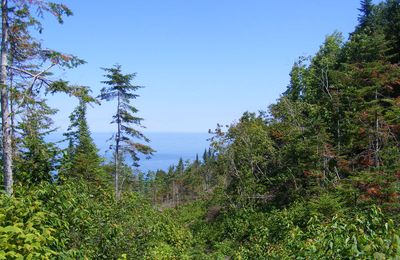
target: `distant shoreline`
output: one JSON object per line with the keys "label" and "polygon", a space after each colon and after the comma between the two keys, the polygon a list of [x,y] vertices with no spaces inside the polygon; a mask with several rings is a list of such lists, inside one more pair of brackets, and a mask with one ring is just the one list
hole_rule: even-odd
{"label": "distant shoreline", "polygon": [[[169,166],[177,164],[181,157],[184,161],[189,160],[193,161],[196,157],[196,153],[200,158],[205,150],[209,147],[209,143],[207,140],[212,136],[208,133],[170,132],[148,132],[144,134],[151,140],[150,146],[157,151],[150,160],[143,158],[139,161],[140,166],[139,169],[144,172],[148,172],[149,170],[154,171],[158,169],[167,170]],[[111,157],[110,152],[106,153],[110,142],[107,141],[112,137],[112,132],[92,132],[92,138],[99,150],[99,154],[107,159]],[[51,142],[58,142],[64,138],[61,131],[57,131],[50,134],[46,139]],[[63,148],[66,147],[66,143],[59,143],[59,146]]]}

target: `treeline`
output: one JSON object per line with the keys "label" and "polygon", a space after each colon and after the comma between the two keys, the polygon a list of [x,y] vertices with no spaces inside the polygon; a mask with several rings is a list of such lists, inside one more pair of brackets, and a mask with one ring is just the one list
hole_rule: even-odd
{"label": "treeline", "polygon": [[218,183],[219,177],[214,168],[216,158],[215,154],[211,148],[205,150],[201,160],[197,154],[196,159],[192,162],[188,161],[184,162],[182,158],[178,161],[177,165],[171,165],[167,171],[161,170],[147,172],[146,178],[137,179],[138,191],[151,200],[153,204],[163,207],[174,207],[200,199],[204,199],[213,192]]}
{"label": "treeline", "polygon": [[399,139],[400,135],[400,55],[400,10],[398,1],[386,1],[376,5],[369,1],[362,1],[361,13],[359,17],[359,25],[346,41],[339,31],[328,36],[318,52],[313,57],[301,57],[294,65],[290,73],[290,84],[275,104],[271,105],[268,110],[258,113],[245,112],[238,122],[226,127],[220,125],[212,132],[211,147],[203,162],[197,160],[186,165],[181,161],[178,165],[167,172],[160,171],[151,174],[152,186],[165,185],[154,189],[160,192],[164,189],[164,195],[156,198],[157,203],[165,197],[170,198],[175,185],[181,192],[181,197],[191,192],[195,195],[222,184],[227,196],[238,205],[272,203],[279,207],[287,205],[298,199],[317,194],[327,189],[341,187],[346,190],[355,206],[370,200],[396,211],[397,205],[392,204],[397,201],[400,155]]}

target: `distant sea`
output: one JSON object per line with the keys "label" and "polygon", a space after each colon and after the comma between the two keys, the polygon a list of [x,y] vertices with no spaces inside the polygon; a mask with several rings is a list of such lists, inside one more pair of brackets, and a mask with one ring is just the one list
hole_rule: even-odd
{"label": "distant sea", "polygon": [[[189,160],[193,161],[196,157],[197,153],[201,159],[205,149],[208,149],[209,143],[207,139],[211,136],[207,133],[146,133],[146,136],[152,141],[148,144],[156,151],[153,156],[149,159],[142,158],[139,163],[140,165],[139,170],[146,172],[150,170],[153,171],[160,169],[167,170],[169,166],[177,164],[181,157],[184,161]],[[111,143],[110,139],[113,133],[92,133],[92,137],[99,150],[99,154],[109,160],[113,154],[108,149]],[[62,133],[54,133],[47,139],[50,141],[55,142],[63,139]],[[61,143],[60,146],[65,147],[66,143]]]}

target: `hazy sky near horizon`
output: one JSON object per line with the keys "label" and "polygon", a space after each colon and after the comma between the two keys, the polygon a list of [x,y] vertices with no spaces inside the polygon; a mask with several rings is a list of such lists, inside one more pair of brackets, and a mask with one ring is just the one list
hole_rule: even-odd
{"label": "hazy sky near horizon", "polygon": [[[62,76],[73,84],[86,85],[91,87],[95,95],[99,94],[103,73],[99,67],[109,67],[117,63],[121,65],[124,73],[137,72],[136,84],[146,87],[139,90],[140,98],[133,102],[140,110],[139,115],[145,119],[144,124],[149,132],[205,132],[219,123],[228,124],[239,118],[244,111],[266,110],[269,104],[273,103],[285,89],[289,81],[289,73],[293,63],[299,56],[315,54],[325,37],[337,30],[347,37],[357,23],[359,0],[309,0],[301,1],[295,0],[277,1],[255,0],[138,0],[90,1],[72,0],[63,2],[74,11],[74,16],[66,19],[64,25],[59,25],[52,19],[45,19],[44,24],[45,30],[41,36],[44,46],[77,55],[88,62],[79,68],[62,72]],[[115,104],[109,103],[90,109],[88,119],[92,132],[109,132],[115,129],[110,123]],[[68,126],[68,116],[76,103],[73,99],[61,95],[49,98],[50,104],[60,110],[54,120],[63,131]]]}

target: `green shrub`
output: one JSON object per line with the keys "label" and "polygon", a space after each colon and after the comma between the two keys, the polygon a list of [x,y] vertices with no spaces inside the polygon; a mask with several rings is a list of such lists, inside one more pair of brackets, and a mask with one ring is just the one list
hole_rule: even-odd
{"label": "green shrub", "polygon": [[58,237],[57,233],[59,228],[66,223],[58,221],[54,221],[57,217],[57,215],[43,208],[43,201],[39,200],[37,192],[26,192],[23,196],[14,198],[1,194],[0,197],[0,259],[19,259],[23,258],[30,259],[50,259],[72,257],[74,256],[74,252],[65,248],[67,240]]}

